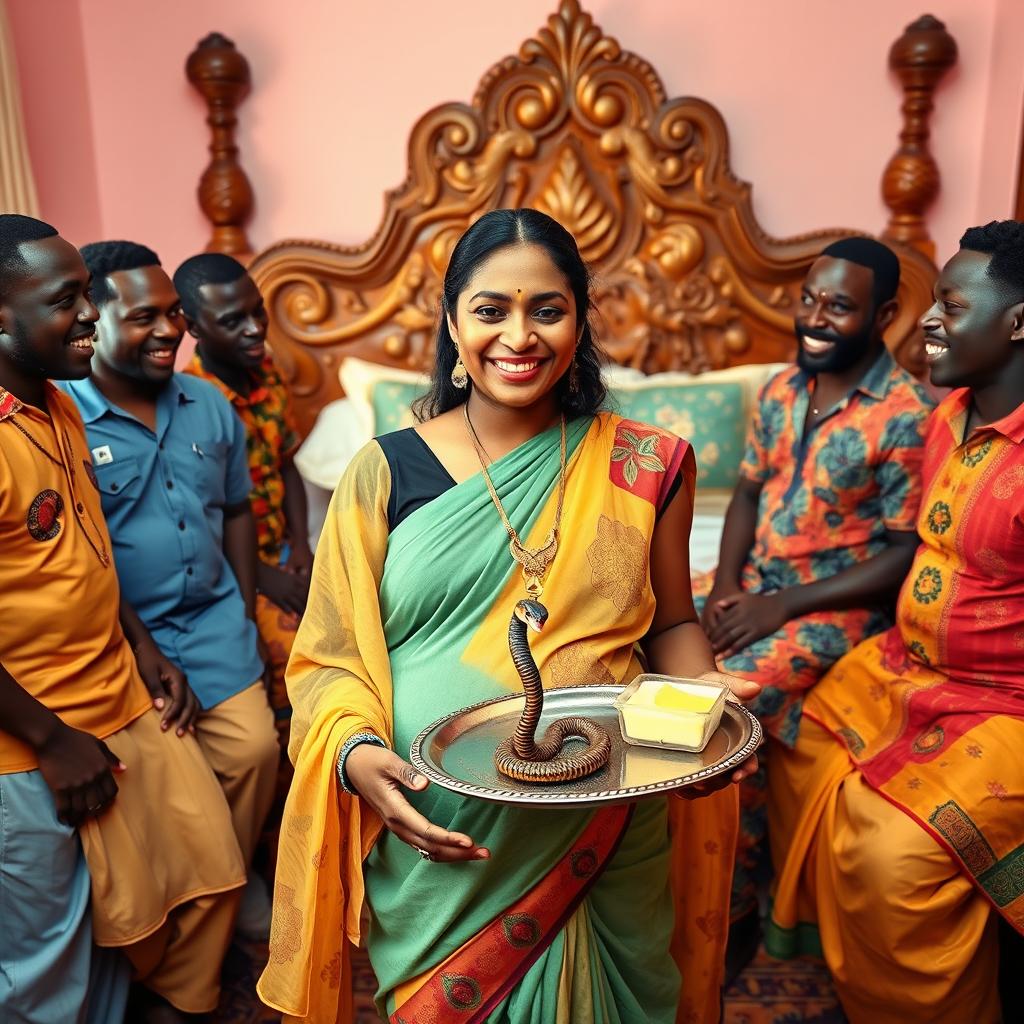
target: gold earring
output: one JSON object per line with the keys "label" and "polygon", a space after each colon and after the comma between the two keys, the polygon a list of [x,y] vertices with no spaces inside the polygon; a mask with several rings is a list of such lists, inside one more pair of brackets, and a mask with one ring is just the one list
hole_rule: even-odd
{"label": "gold earring", "polygon": [[461,358],[461,353],[459,353],[456,363],[451,373],[451,381],[454,387],[461,390],[466,388],[468,384],[468,374],[464,364]]}

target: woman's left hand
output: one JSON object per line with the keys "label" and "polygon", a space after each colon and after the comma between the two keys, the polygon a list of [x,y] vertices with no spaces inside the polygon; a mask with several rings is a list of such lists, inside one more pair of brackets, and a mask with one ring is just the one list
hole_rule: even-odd
{"label": "woman's left hand", "polygon": [[[730,774],[719,775],[708,781],[684,787],[676,791],[678,796],[685,799],[696,799],[718,791],[731,784],[737,784],[757,772],[759,765],[757,755],[753,754]],[[695,678],[717,685],[727,686],[731,692],[731,698],[743,703],[754,698],[761,692],[761,685],[753,681],[711,669]]]}

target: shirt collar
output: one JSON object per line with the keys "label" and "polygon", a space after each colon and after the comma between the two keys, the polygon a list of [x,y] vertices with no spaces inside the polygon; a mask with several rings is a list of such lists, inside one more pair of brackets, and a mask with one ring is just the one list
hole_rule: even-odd
{"label": "shirt collar", "polygon": [[[859,382],[851,390],[850,395],[858,391],[880,402],[885,398],[891,385],[893,373],[896,364],[888,350],[884,349]],[[809,389],[814,377],[798,365],[797,372],[792,381],[793,385],[798,388]]]}
{"label": "shirt collar", "polygon": [[[1024,444],[1024,402],[1005,417],[977,429],[976,433],[995,432],[1018,445]],[[954,392],[945,400],[950,404],[947,419],[956,434],[957,429],[953,424],[958,420],[962,425],[970,411],[971,391],[967,387]],[[963,438],[965,442],[971,438]]]}
{"label": "shirt collar", "polygon": [[894,360],[887,349],[884,349],[862,378],[854,390],[858,390],[868,396],[880,401],[885,398],[889,390],[896,365]]}
{"label": "shirt collar", "polygon": [[23,408],[23,403],[14,395],[0,386],[0,422],[19,412]]}
{"label": "shirt collar", "polygon": [[[108,413],[116,415],[127,415],[123,410],[109,401],[95,385],[89,377],[88,379],[68,382],[67,386],[74,396],[82,418],[86,424],[93,423]],[[188,404],[193,401],[183,390],[178,379],[178,374],[174,374],[158,397],[157,404],[172,410],[177,406]]]}
{"label": "shirt collar", "polygon": [[242,407],[258,404],[266,399],[268,392],[268,385],[275,370],[272,358],[266,354],[258,370],[249,371],[250,383],[250,391],[248,396],[241,395],[219,377],[207,369],[203,363],[198,347],[194,354],[188,371],[210,382],[219,388],[232,404]]}

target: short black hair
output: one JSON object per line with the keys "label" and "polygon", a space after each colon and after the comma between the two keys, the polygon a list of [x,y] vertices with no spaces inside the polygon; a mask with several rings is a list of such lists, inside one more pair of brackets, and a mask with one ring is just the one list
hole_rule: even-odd
{"label": "short black hair", "polygon": [[52,225],[32,217],[18,214],[0,214],[0,297],[4,294],[12,281],[26,269],[26,264],[19,247],[25,243],[40,240],[58,235],[58,231]]}
{"label": "short black hair", "polygon": [[198,254],[184,261],[173,274],[173,282],[184,312],[189,319],[194,320],[198,317],[200,305],[199,289],[206,284],[225,284],[234,282],[247,273],[245,267],[237,260],[227,254],[210,252]]}
{"label": "short black hair", "polygon": [[161,265],[159,258],[153,250],[141,244],[122,240],[111,240],[86,244],[79,250],[92,277],[90,293],[93,302],[99,309],[114,296],[108,280],[110,274],[117,272],[137,269],[143,267]]}
{"label": "short black hair", "polygon": [[989,277],[1003,285],[1012,304],[1024,300],[1024,222],[1014,220],[992,221],[985,225],[969,228],[960,239],[959,248],[991,255],[986,272]]}
{"label": "short black hair", "polygon": [[851,236],[835,242],[826,247],[820,255],[851,262],[871,270],[873,274],[873,298],[876,309],[896,296],[900,280],[900,266],[898,257],[888,246],[872,238],[861,236]]}

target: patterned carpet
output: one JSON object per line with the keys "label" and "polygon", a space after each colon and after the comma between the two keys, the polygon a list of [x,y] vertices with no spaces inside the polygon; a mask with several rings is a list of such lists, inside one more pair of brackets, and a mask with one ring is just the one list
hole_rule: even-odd
{"label": "patterned carpet", "polygon": [[[761,954],[740,976],[726,994],[724,1024],[844,1024],[845,1018],[839,1009],[824,968],[804,962],[781,964],[769,960]],[[215,1018],[216,1024],[272,1024],[281,1018],[261,1005],[255,995],[255,983],[266,957],[266,947],[248,944],[232,947],[224,966],[224,988],[220,1009]],[[373,1006],[374,978],[365,954],[358,954],[354,966],[356,984],[357,1024],[381,1024]]]}

